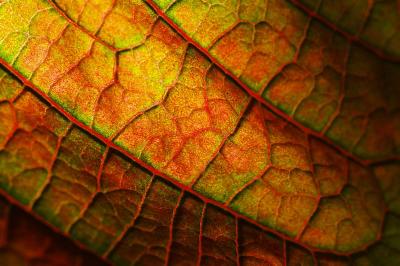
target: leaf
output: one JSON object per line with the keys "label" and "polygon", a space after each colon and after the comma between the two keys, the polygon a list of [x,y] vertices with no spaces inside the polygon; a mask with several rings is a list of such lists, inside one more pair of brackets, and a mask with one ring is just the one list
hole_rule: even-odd
{"label": "leaf", "polygon": [[[301,2],[271,1],[265,3],[215,4],[192,1],[167,2],[109,1],[80,3],[73,1],[11,0],[0,4],[0,56],[3,67],[0,91],[0,190],[17,200],[25,209],[100,256],[117,265],[199,264],[204,265],[227,264],[285,265],[297,264],[375,264],[386,254],[390,254],[389,266],[398,260],[398,242],[397,192],[399,127],[398,88],[399,67],[391,49],[372,42],[351,38],[346,27],[339,31],[321,15],[315,18]],[[386,54],[395,60],[386,60]]]}

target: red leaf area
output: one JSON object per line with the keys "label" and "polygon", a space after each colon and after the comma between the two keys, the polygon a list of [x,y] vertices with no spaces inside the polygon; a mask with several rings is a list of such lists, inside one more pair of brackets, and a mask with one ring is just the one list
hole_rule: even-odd
{"label": "red leaf area", "polygon": [[[7,262],[22,264],[56,264],[55,260],[72,260],[67,264],[100,265],[102,260],[86,254],[88,250],[108,262],[117,265],[394,265],[400,262],[399,214],[400,166],[398,159],[400,138],[398,49],[394,48],[398,38],[390,23],[397,23],[396,17],[384,25],[378,14],[389,7],[380,3],[371,3],[359,14],[353,4],[331,5],[326,1],[275,1],[210,3],[206,1],[88,1],[84,3],[69,1],[12,1],[0,3],[0,60],[2,65],[0,87],[0,192],[11,202],[36,217],[56,232],[45,231],[34,219],[3,200],[3,241],[0,247]],[[54,244],[36,252],[32,245],[38,237]],[[354,23],[338,20],[336,14],[349,12]],[[32,224],[32,240],[18,238]],[[370,36],[378,36],[387,40],[383,45]],[[73,239],[77,246],[62,237]],[[382,26],[386,31],[375,31]]]}

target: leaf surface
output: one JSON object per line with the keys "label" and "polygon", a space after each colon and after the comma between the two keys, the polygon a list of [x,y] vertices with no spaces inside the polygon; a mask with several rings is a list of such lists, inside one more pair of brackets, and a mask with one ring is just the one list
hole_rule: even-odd
{"label": "leaf surface", "polygon": [[[332,29],[333,23],[325,23],[308,15],[307,10],[285,1],[271,1],[267,4],[250,2],[215,4],[195,1],[163,2],[122,1],[82,2],[32,0],[28,1],[12,0],[0,4],[0,56],[4,67],[0,87],[0,187],[33,213],[76,241],[117,265],[199,264],[203,265],[260,264],[285,265],[304,260],[304,264],[323,263],[374,263],[383,254],[390,252],[397,254],[397,212],[399,116],[398,109],[398,64],[383,58],[380,53]],[[244,69],[234,70],[230,62]],[[270,96],[282,97],[280,103]]]}

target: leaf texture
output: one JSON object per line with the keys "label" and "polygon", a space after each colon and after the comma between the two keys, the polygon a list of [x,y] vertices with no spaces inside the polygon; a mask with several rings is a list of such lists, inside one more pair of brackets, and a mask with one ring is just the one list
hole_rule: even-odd
{"label": "leaf texture", "polygon": [[[11,0],[0,3],[0,58],[6,69],[1,70],[0,95],[0,188],[41,219],[98,255],[117,265],[236,265],[314,265],[380,265],[381,256],[390,255],[386,265],[399,261],[399,170],[398,156],[400,136],[399,101],[399,67],[393,43],[382,45],[368,39],[368,31],[359,28],[378,27],[383,20],[357,20],[360,37],[353,38],[355,25],[341,24],[325,12],[328,4],[323,1],[317,5],[295,1],[242,2],[184,1],[73,1]],[[379,7],[378,3],[369,7],[373,15]]]}

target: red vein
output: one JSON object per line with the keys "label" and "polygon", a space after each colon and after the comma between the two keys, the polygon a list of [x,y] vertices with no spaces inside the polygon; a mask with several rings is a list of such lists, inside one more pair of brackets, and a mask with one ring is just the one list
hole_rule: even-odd
{"label": "red vein", "polygon": [[[297,240],[298,242],[303,235],[308,225],[311,220],[316,214],[320,205],[321,199],[322,198],[321,194],[320,181],[316,179],[318,178],[313,178],[313,180],[315,187],[317,191],[316,200],[316,202],[313,209],[310,214],[304,221],[295,238],[296,242]],[[309,156],[310,162],[310,169],[313,177],[316,177],[315,170],[314,156],[310,137],[308,137],[307,140],[307,148]],[[348,161],[349,160],[346,160],[346,166]]]}
{"label": "red vein", "polygon": [[240,126],[245,117],[245,113],[249,111],[251,103],[251,99],[247,99],[247,103],[243,106],[239,114],[238,115],[236,123],[232,130],[225,135],[217,148],[213,153],[208,161],[205,165],[201,172],[201,174],[194,178],[191,182],[189,186],[190,187],[194,187],[195,185],[202,177],[211,163],[217,158],[218,154],[220,154],[228,139],[232,137],[240,128]]}
{"label": "red vein", "polygon": [[70,124],[64,134],[64,135],[58,137],[56,147],[53,154],[49,165],[47,169],[47,175],[44,183],[42,186],[33,197],[30,203],[29,204],[29,208],[32,209],[41,196],[43,192],[49,185],[51,181],[52,171],[53,168],[58,156],[62,142],[65,137],[68,133],[71,128],[72,128]]}
{"label": "red vein", "polygon": [[[10,99],[2,101],[0,101],[0,105],[5,103],[8,104],[11,110],[13,123],[11,130],[9,132],[4,138],[3,142],[0,143],[0,148],[4,148],[11,139],[12,137],[15,133],[18,128],[18,124],[17,113],[15,109],[14,103],[18,97],[20,97],[23,93],[23,89],[21,85],[20,91]],[[7,74],[3,69],[4,68],[0,68],[0,71],[4,72],[0,79],[0,83],[1,81],[2,83],[5,76],[6,78]]]}
{"label": "red vein", "polygon": [[202,244],[203,228],[204,220],[207,204],[208,203],[204,203],[204,205],[201,213],[200,222],[199,227],[200,225],[199,231],[198,248],[198,258],[197,256],[196,266],[200,266],[201,265],[202,251]]}
{"label": "red vein", "polygon": [[84,215],[89,208],[89,207],[93,202],[96,197],[96,196],[100,191],[101,187],[100,178],[101,180],[101,175],[103,171],[105,162],[109,151],[109,147],[107,145],[106,148],[102,156],[100,164],[97,175],[96,176],[96,191],[92,194],[90,199],[87,202],[82,208],[79,214],[76,218],[71,224],[66,227],[65,232],[69,232],[74,225],[81,219],[82,219]]}
{"label": "red vein", "polygon": [[94,34],[78,24],[67,15],[54,1],[50,0],[47,1],[58,14],[65,19],[72,25],[75,27],[88,35],[96,41],[100,43],[108,48],[113,51],[118,51],[118,49],[109,44]]}
{"label": "red vein", "polygon": [[287,264],[287,242],[285,239],[283,242],[283,265],[286,266]]}
{"label": "red vein", "polygon": [[104,168],[105,162],[109,152],[109,146],[106,146],[106,148],[104,152],[100,163],[99,170],[96,177],[96,192],[100,192],[101,188],[101,176]]}
{"label": "red vein", "polygon": [[138,204],[137,209],[130,223],[126,224],[122,231],[118,236],[110,245],[107,250],[103,253],[102,258],[107,258],[112,251],[113,251],[123,238],[125,236],[129,229],[133,227],[142,210],[143,205],[153,183],[154,179],[154,174],[146,187],[141,199],[140,203]]}
{"label": "red vein", "polygon": [[264,168],[260,170],[260,171],[257,175],[233,192],[225,202],[224,204],[227,206],[229,206],[234,199],[246,189],[248,188],[257,181],[261,179],[267,172],[271,167],[271,165],[269,162]]}
{"label": "red vein", "polygon": [[[266,100],[259,94],[251,89],[242,81],[210,54],[208,50],[207,50],[195,41],[183,30],[170,18],[164,13],[153,0],[144,0],[154,11],[159,16],[173,29],[186,41],[196,48],[198,50],[215,65],[226,75],[236,82],[240,87],[244,90],[253,98],[264,105],[271,111],[278,116],[288,122],[292,124],[304,132],[309,135],[314,136],[320,139],[340,153],[345,156],[365,166],[374,163],[381,162],[378,160],[362,159],[336,144],[322,133],[314,130],[305,126],[299,122],[295,120],[287,114],[275,106],[270,103]],[[396,156],[393,158],[385,158],[384,160],[400,159]]]}
{"label": "red vein", "polygon": [[339,93],[338,104],[335,111],[332,114],[328,120],[326,124],[322,130],[322,134],[325,134],[331,126],[336,118],[340,115],[340,111],[342,108],[345,96],[346,81],[347,73],[349,65],[351,46],[351,42],[347,48],[345,54],[343,66],[344,66],[341,76],[342,76],[340,84]]}
{"label": "red vein", "polygon": [[235,242],[236,258],[236,262],[237,266],[240,266],[240,262],[239,245],[239,221],[237,217],[235,219]]}
{"label": "red vein", "polygon": [[314,265],[319,265],[316,254],[314,253],[316,252],[311,252],[312,257]]}
{"label": "red vein", "polygon": [[173,210],[173,212],[171,218],[169,232],[169,238],[166,249],[165,266],[168,266],[170,256],[171,248],[173,240],[173,227],[177,211],[178,207],[179,207],[184,194],[184,191],[181,191],[176,204]]}
{"label": "red vein", "polygon": [[110,7],[103,16],[101,22],[101,23],[96,31],[94,35],[97,36],[103,27],[105,23],[106,19],[111,13],[115,7],[116,3],[116,0],[112,0],[112,3]]}
{"label": "red vein", "polygon": [[[110,136],[110,139],[113,140],[117,139],[120,135],[133,121],[137,119],[144,114],[154,108],[159,106],[163,104],[167,98],[168,94],[170,93],[171,89],[175,87],[178,82],[179,77],[181,74],[184,66],[185,58],[186,57],[182,57],[181,61],[179,64],[179,71],[177,75],[175,80],[173,81],[171,85],[166,88],[165,92],[160,100],[154,103],[150,106],[138,112],[127,120],[121,127]],[[186,45],[183,54],[187,54],[188,45]],[[115,62],[117,63],[119,59],[119,53],[117,53]],[[116,77],[117,75],[116,66],[114,76]],[[151,26],[153,27],[157,24],[155,23]],[[115,78],[116,81],[119,78]]]}
{"label": "red vein", "polygon": [[11,129],[8,133],[4,138],[3,142],[0,143],[0,148],[1,148],[5,147],[15,133],[18,128],[18,121],[16,112],[15,108],[13,104],[13,101],[9,100],[10,101],[4,101],[0,102],[0,104],[7,103],[10,107],[12,115],[13,124]]}

